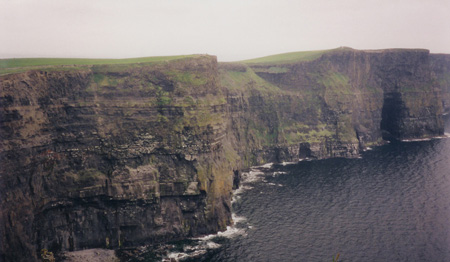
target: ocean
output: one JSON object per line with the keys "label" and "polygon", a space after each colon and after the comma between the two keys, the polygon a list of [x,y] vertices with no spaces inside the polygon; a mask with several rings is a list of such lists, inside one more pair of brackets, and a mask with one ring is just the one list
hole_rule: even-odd
{"label": "ocean", "polygon": [[450,262],[450,137],[426,141],[396,142],[364,151],[358,159],[335,159],[304,161],[296,163],[270,164],[253,168],[243,175],[242,185],[233,195],[233,216],[235,224],[226,231],[218,234],[176,243],[176,247],[166,256],[165,261],[251,261],[332,261],[338,254],[340,262],[361,261],[421,261]]}

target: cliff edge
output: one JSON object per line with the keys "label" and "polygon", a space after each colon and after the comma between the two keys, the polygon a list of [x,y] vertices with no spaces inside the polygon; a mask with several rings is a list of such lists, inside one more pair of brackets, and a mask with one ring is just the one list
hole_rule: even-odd
{"label": "cliff edge", "polygon": [[233,63],[218,63],[214,56],[199,55],[146,61],[99,62],[94,63],[82,61],[75,65],[34,65],[30,67],[7,67],[0,70],[0,138],[0,205],[0,258],[5,261],[37,261],[42,248],[53,251],[78,250],[88,248],[125,248],[207,234],[223,230],[231,223],[231,191],[240,169],[267,162],[296,161],[301,158],[355,157],[367,146],[384,144],[386,140],[399,140],[438,136],[444,133],[442,115],[448,110],[450,62],[447,55],[430,55],[427,50],[401,50],[361,51],[347,48],[309,53],[296,53]]}

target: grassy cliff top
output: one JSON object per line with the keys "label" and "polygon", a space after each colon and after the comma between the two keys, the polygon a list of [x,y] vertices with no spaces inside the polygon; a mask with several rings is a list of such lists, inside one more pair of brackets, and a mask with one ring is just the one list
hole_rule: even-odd
{"label": "grassy cliff top", "polygon": [[337,54],[352,51],[370,53],[391,53],[414,52],[420,52],[429,53],[429,50],[425,49],[394,48],[389,49],[367,50],[359,50],[348,47],[340,47],[338,48],[325,50],[305,51],[285,53],[267,56],[259,58],[252,59],[240,61],[238,62],[251,65],[256,64],[264,65],[267,64],[288,64],[292,63],[308,61],[312,61],[319,58],[323,55],[328,53],[332,53]]}
{"label": "grassy cliff top", "polygon": [[36,66],[47,66],[70,65],[92,65],[115,64],[145,63],[167,61],[186,58],[199,56],[201,55],[180,55],[178,56],[165,56],[147,57],[137,58],[115,59],[96,59],[74,58],[22,58],[4,59],[0,59],[0,69],[9,68],[25,67]]}
{"label": "grassy cliff top", "polygon": [[306,51],[296,52],[285,53],[267,56],[259,58],[251,59],[247,60],[239,61],[240,63],[251,64],[275,64],[292,63],[306,61],[310,61],[314,60],[318,58],[324,54],[332,51],[337,49],[331,49],[327,50]]}
{"label": "grassy cliff top", "polygon": [[60,68],[67,67],[66,69],[97,65],[119,65],[132,64],[153,63],[170,61],[188,58],[200,57],[203,55],[181,55],[177,56],[161,56],[137,58],[115,59],[97,59],[75,58],[22,58],[4,59],[0,59],[0,75],[22,72],[29,70],[43,68],[49,69],[54,68]]}
{"label": "grassy cliff top", "polygon": [[[152,63],[169,61],[188,58],[193,58],[203,56],[201,55],[179,55],[177,56],[161,56],[136,58],[114,59],[100,59],[78,58],[22,58],[0,59],[0,75],[21,72],[34,69],[43,68],[57,68],[66,67],[66,70],[70,70],[70,67],[75,68],[96,65],[110,65],[131,64]],[[347,52],[355,49],[347,47],[340,47],[335,49],[308,51],[292,52],[273,55],[246,60],[238,61],[237,63],[250,65],[265,65],[288,64],[307,61],[312,61],[319,58],[326,53]],[[425,52],[429,52],[428,50],[422,49],[405,49],[400,48],[396,49],[362,50],[358,51],[371,53],[394,52],[414,51]]]}

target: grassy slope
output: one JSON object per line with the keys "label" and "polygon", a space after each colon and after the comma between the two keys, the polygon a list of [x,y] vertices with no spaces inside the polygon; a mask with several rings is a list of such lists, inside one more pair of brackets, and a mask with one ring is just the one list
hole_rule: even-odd
{"label": "grassy slope", "polygon": [[[315,89],[307,90],[300,90],[291,94],[295,99],[291,101],[285,101],[283,105],[277,104],[278,107],[287,107],[278,111],[285,112],[285,115],[279,115],[280,124],[278,128],[278,135],[277,143],[281,144],[290,145],[297,144],[302,142],[317,143],[321,143],[326,140],[330,140],[338,139],[345,142],[355,142],[355,135],[351,123],[351,118],[346,114],[339,115],[339,137],[336,137],[336,126],[322,119],[322,109],[320,101],[315,98],[320,97],[324,98],[328,105],[332,108],[339,111],[348,110],[347,105],[348,100],[353,98],[348,76],[330,69],[320,73],[311,73],[310,77],[316,81]],[[273,74],[284,73],[289,74],[289,69],[285,65],[316,60],[326,53],[334,53],[347,52],[354,49],[344,47],[327,50],[310,51],[286,53],[248,60],[242,61],[240,63],[247,65],[250,72],[257,76],[256,72],[261,72]],[[288,112],[296,112],[302,115],[311,115],[309,119],[307,118],[300,122],[296,121],[291,121],[292,115]],[[228,72],[228,78],[236,78],[236,75],[244,75],[243,73],[232,72]],[[285,92],[293,92],[281,89],[278,89],[278,94]],[[266,85],[274,85],[261,78],[261,82],[266,82]],[[241,86],[243,85],[232,83],[236,86]],[[270,98],[266,97],[267,102]],[[245,75],[249,75],[247,71]]]}
{"label": "grassy slope", "polygon": [[240,63],[251,64],[274,64],[291,63],[305,61],[310,61],[314,60],[318,58],[323,54],[331,51],[336,49],[329,49],[331,50],[326,50],[306,51],[286,53],[274,55],[258,58],[248,60],[240,61]]}
{"label": "grassy slope", "polygon": [[[305,61],[310,61],[314,60],[318,58],[323,54],[333,52],[333,53],[340,52],[347,52],[355,49],[348,47],[339,47],[339,48],[323,50],[305,51],[285,53],[273,55],[241,61],[237,62],[251,65],[252,64],[286,64]],[[384,52],[397,53],[408,51],[409,52],[429,52],[429,50],[423,49],[392,48],[394,49],[365,50],[358,50],[363,52],[372,53],[380,53]]]}
{"label": "grassy slope", "polygon": [[117,59],[95,59],[73,58],[29,58],[7,59],[0,59],[0,75],[5,74],[21,72],[35,68],[44,68],[62,66],[73,66],[78,67],[94,65],[113,65],[125,64],[148,63],[169,61],[174,60],[186,58],[195,57],[199,55],[181,55],[179,56],[168,56],[146,57],[139,58]]}
{"label": "grassy slope", "polygon": [[[149,57],[120,59],[96,59],[74,58],[26,58],[0,59],[0,75],[21,72],[35,68],[46,68],[62,66],[80,67],[94,65],[130,64],[137,63],[144,63],[161,62],[199,56],[197,55],[181,55],[179,56],[165,56]],[[291,63],[303,61],[310,61],[318,58],[323,54],[337,49],[332,49],[328,50],[306,51],[280,54],[264,57],[241,61],[239,63],[250,64],[278,64]],[[70,70],[70,68],[66,68],[66,70]]]}
{"label": "grassy slope", "polygon": [[231,69],[219,69],[219,81],[222,86],[231,91],[236,91],[251,92],[251,90],[256,90],[264,92],[272,93],[281,91],[278,87],[268,82],[257,75],[252,69],[241,64],[235,63],[227,63],[231,65],[235,64],[236,65],[246,67],[244,72]]}
{"label": "grassy slope", "polygon": [[194,57],[197,55],[181,55],[179,56],[166,56],[146,57],[138,58],[116,59],[95,59],[73,58],[29,58],[7,59],[0,59],[0,68],[5,68],[26,67],[31,66],[64,65],[89,65],[112,64],[118,64],[141,63],[154,62],[174,60],[184,58],[190,57]]}

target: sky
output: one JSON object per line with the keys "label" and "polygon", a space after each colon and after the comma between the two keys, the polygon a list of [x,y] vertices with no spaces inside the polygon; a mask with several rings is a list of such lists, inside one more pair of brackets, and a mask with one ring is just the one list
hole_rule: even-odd
{"label": "sky", "polygon": [[425,48],[434,53],[450,53],[450,0],[72,0],[0,0],[0,58],[43,57],[114,58],[122,58],[192,54],[205,54],[216,55],[219,61],[235,61],[288,52],[329,49],[345,46],[360,49],[409,48]]}

